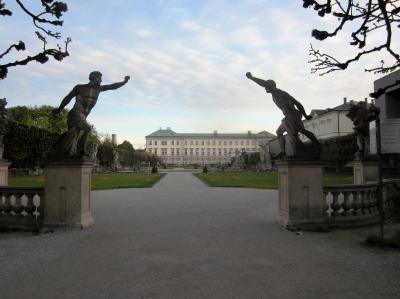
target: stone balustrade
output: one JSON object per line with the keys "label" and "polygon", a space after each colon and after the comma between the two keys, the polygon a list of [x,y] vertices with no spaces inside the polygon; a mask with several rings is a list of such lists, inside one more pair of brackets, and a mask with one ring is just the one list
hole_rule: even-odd
{"label": "stone balustrade", "polygon": [[[325,211],[328,218],[328,225],[332,227],[344,227],[359,226],[377,223],[379,221],[378,198],[378,183],[371,183],[369,184],[330,186],[323,186],[323,196],[326,203],[326,207]],[[386,214],[391,213],[396,198],[399,199],[399,190],[394,181],[385,181],[383,184],[383,197],[384,209]]]}
{"label": "stone balustrade", "polygon": [[28,229],[30,230],[38,228],[43,224],[44,208],[44,187],[27,187],[5,186],[0,186],[0,228],[19,229]]}

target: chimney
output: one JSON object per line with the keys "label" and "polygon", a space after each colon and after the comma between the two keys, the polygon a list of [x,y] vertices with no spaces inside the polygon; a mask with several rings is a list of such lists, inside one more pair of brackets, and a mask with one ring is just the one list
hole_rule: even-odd
{"label": "chimney", "polygon": [[366,97],[365,99],[365,103],[368,103],[368,99]]}
{"label": "chimney", "polygon": [[214,130],[213,134],[216,135],[217,135],[217,130]]}
{"label": "chimney", "polygon": [[343,104],[347,104],[347,97],[344,97],[343,100]]}
{"label": "chimney", "polygon": [[171,127],[167,127],[167,130],[171,130]]}
{"label": "chimney", "polygon": [[112,144],[117,145],[117,134],[112,134]]}
{"label": "chimney", "polygon": [[248,135],[251,135],[251,130],[248,130]]}

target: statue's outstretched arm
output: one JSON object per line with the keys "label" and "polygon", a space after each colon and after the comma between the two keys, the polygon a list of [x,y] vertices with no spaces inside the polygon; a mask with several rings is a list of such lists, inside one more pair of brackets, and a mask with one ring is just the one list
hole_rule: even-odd
{"label": "statue's outstretched arm", "polygon": [[253,76],[252,75],[250,72],[247,72],[246,75],[246,77],[253,81],[259,85],[265,88],[267,86],[266,81]]}
{"label": "statue's outstretched arm", "polygon": [[65,96],[61,103],[59,107],[53,110],[53,113],[61,113],[65,106],[69,104],[72,99],[78,94],[78,86],[75,86],[67,96]]}
{"label": "statue's outstretched arm", "polygon": [[123,86],[130,80],[130,76],[125,76],[124,80],[121,82],[119,82],[107,85],[103,85],[100,87],[100,91],[114,90],[119,88]]}

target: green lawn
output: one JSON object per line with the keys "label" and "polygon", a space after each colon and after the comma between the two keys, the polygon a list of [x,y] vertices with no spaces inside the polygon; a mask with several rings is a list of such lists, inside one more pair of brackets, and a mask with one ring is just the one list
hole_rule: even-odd
{"label": "green lawn", "polygon": [[[92,174],[92,190],[100,190],[122,188],[136,188],[151,187],[165,175],[163,174],[125,173],[127,174]],[[44,186],[44,176],[24,176],[19,177],[9,176],[9,186]]]}
{"label": "green lawn", "polygon": [[[198,178],[208,185],[214,187],[243,187],[250,188],[273,189],[277,189],[277,172],[219,172],[217,173],[199,174],[195,174]],[[351,184],[353,183],[353,178],[351,174],[324,174],[323,181],[324,185]]]}

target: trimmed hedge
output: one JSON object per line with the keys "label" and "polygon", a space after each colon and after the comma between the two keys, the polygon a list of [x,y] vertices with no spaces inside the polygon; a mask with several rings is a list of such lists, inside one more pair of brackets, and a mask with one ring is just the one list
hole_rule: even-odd
{"label": "trimmed hedge", "polygon": [[57,133],[51,133],[43,129],[28,126],[18,123],[10,121],[8,134],[5,135],[4,140],[5,147],[4,158],[11,162],[11,168],[28,168],[32,169],[42,165],[43,161],[48,155],[53,145],[59,136]]}

